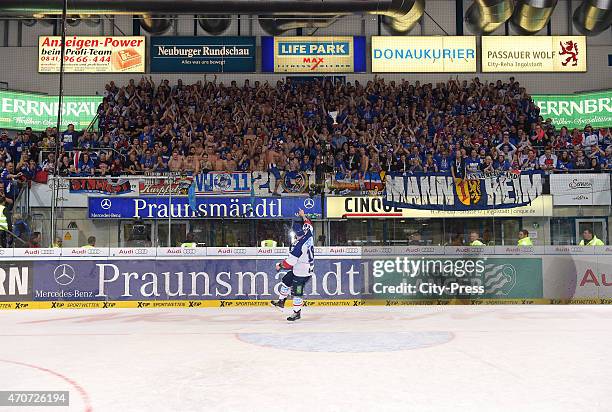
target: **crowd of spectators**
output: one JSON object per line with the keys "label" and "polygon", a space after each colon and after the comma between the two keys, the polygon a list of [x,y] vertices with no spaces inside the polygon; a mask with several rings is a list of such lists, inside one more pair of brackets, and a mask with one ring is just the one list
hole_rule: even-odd
{"label": "crowd of spectators", "polygon": [[59,166],[55,158],[56,129],[50,128],[39,134],[28,128],[11,139],[4,132],[0,137],[0,167],[4,193],[14,181],[26,181],[58,171],[60,175],[109,176],[166,173],[194,173],[210,171],[270,171],[277,175],[284,171],[314,171],[318,179],[332,172],[338,178],[362,178],[365,174],[384,171],[409,172],[487,172],[517,170],[542,170],[549,172],[576,170],[595,171],[612,170],[612,136],[609,129],[593,129],[589,124],[582,130],[555,127],[549,119],[543,119],[526,90],[512,77],[507,81],[485,82],[453,79],[433,85],[406,81],[389,81],[376,77],[365,84],[324,81],[294,82],[289,79],[272,84],[246,81],[241,86],[234,81],[228,84],[205,79],[189,86],[180,81],[173,85],[166,80],[157,85],[152,78],[143,77],[121,87],[112,82],[105,86],[104,98],[98,109],[99,126],[93,131],[77,131],[72,124],[60,133]]}

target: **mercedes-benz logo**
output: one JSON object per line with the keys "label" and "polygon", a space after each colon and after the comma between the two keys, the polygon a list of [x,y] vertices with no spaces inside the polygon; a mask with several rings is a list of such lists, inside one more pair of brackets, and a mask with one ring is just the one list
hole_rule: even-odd
{"label": "mercedes-benz logo", "polygon": [[305,208],[310,209],[314,207],[315,203],[313,199],[312,198],[308,198],[304,200],[304,206]]}
{"label": "mercedes-benz logo", "polygon": [[68,285],[74,281],[75,277],[75,271],[73,267],[67,264],[59,264],[54,271],[54,278],[57,284],[64,286]]}
{"label": "mercedes-benz logo", "polygon": [[103,199],[100,204],[102,208],[102,209],[107,210],[111,208],[112,204],[113,203],[109,200],[111,199]]}

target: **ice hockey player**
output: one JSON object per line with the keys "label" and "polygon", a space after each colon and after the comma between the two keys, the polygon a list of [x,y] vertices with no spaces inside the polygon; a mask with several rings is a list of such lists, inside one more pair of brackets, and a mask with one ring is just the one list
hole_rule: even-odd
{"label": "ice hockey player", "polygon": [[280,309],[284,308],[287,297],[291,294],[293,298],[293,314],[286,319],[289,321],[295,321],[301,318],[301,310],[304,303],[303,298],[304,288],[314,272],[314,253],[313,230],[312,222],[306,217],[304,211],[300,209],[298,213],[300,220],[293,223],[292,229],[295,235],[295,239],[292,244],[288,257],[284,260],[276,264],[277,271],[287,270],[286,274],[283,276],[280,291],[279,299],[275,301],[270,301],[272,305]]}

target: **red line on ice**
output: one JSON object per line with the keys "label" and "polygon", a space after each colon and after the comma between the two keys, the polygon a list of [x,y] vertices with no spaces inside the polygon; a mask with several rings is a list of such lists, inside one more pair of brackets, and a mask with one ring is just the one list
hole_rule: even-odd
{"label": "red line on ice", "polygon": [[73,386],[79,393],[85,405],[85,412],[92,412],[93,410],[91,405],[89,396],[85,390],[75,381],[55,371],[39,366],[12,360],[0,359],[0,362],[3,362],[27,367],[41,371],[46,372],[59,378],[63,380]]}

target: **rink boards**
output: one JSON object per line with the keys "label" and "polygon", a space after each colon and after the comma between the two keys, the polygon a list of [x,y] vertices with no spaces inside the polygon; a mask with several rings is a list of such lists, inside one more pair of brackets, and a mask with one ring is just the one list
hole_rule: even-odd
{"label": "rink boards", "polygon": [[[34,301],[20,302],[0,302],[0,310],[57,309],[102,309],[125,308],[157,309],[170,308],[233,308],[256,307],[270,307],[269,301],[259,300],[208,300],[190,301],[178,300],[174,301],[85,301],[73,302],[61,301],[39,302]],[[326,301],[316,300],[306,301],[304,306],[319,307],[351,307],[374,306],[395,306],[446,305],[570,305],[585,305],[612,304],[612,298],[584,298],[562,299],[433,299],[411,300],[406,299],[386,300],[330,300]],[[286,307],[290,307],[290,301]]]}
{"label": "rink boards", "polygon": [[[339,247],[317,248],[314,274],[305,291],[306,303],[312,306],[379,306],[473,304],[612,304],[612,248],[567,246],[541,247],[407,247]],[[273,265],[286,256],[286,248],[159,248],[67,249],[3,249],[0,258],[0,309],[153,308],[245,307],[264,306],[277,295],[283,273],[277,273]]]}

